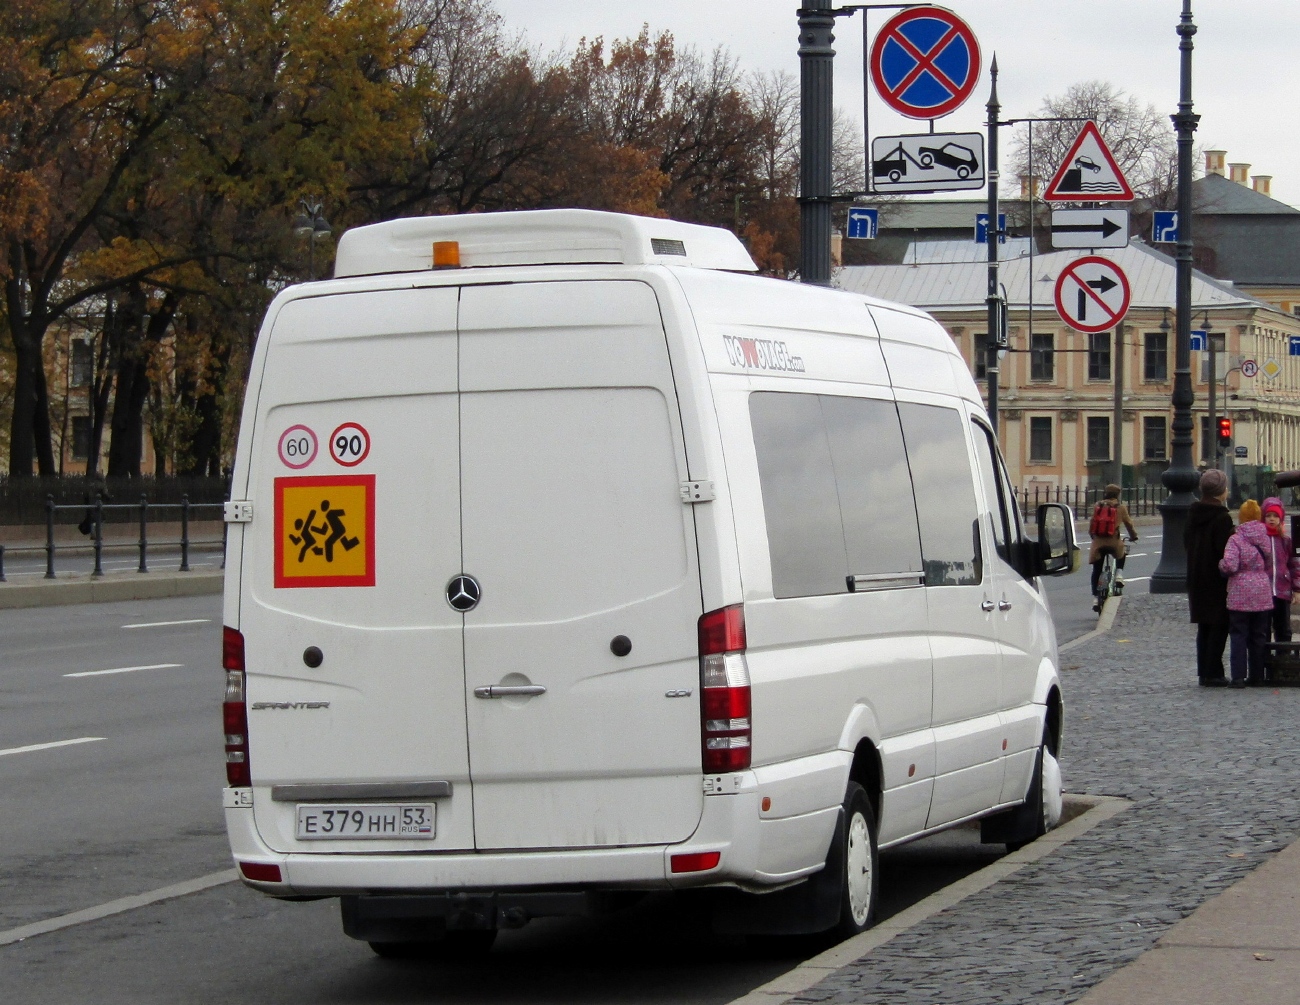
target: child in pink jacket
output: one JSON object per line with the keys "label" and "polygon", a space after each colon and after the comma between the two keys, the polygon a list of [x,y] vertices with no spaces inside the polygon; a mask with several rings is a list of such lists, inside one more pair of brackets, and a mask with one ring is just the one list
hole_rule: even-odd
{"label": "child in pink jacket", "polygon": [[1267,643],[1274,606],[1273,553],[1272,540],[1264,524],[1260,521],[1261,509],[1256,500],[1246,500],[1239,512],[1240,525],[1229,540],[1219,564],[1220,571],[1228,577],[1227,605],[1229,614],[1231,687],[1264,684],[1263,658],[1264,647]]}
{"label": "child in pink jacket", "polygon": [[1292,539],[1285,532],[1286,513],[1280,499],[1271,496],[1262,503],[1262,520],[1270,537],[1272,553],[1273,610],[1272,617],[1273,641],[1289,643],[1292,639],[1290,620],[1291,601],[1295,590],[1300,587],[1300,560],[1295,556]]}

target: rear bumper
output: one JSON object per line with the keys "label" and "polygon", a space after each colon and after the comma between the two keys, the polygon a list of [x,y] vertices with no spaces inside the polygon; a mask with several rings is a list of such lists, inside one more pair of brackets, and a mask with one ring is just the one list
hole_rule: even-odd
{"label": "rear bumper", "polygon": [[[752,772],[745,772],[728,795],[707,795],[698,827],[689,840],[678,844],[619,848],[493,852],[378,854],[276,853],[266,846],[256,831],[252,807],[227,788],[225,816],[232,854],[236,862],[278,865],[283,882],[275,883],[243,880],[249,886],[275,896],[345,896],[370,894],[529,890],[564,888],[572,890],[623,890],[683,888],[731,883],[754,884],[759,861],[757,786]],[[719,851],[719,865],[707,871],[673,874],[670,863],[674,855]]]}

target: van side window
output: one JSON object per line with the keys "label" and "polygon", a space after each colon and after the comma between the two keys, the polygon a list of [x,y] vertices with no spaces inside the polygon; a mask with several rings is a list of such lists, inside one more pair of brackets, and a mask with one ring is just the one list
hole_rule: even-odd
{"label": "van side window", "polygon": [[978,512],[972,471],[960,414],[955,409],[901,402],[899,408],[915,494],[927,586],[955,586],[978,585],[982,580],[982,559],[980,547]]}
{"label": "van side window", "polygon": [[909,469],[896,407],[891,401],[831,396],[820,397],[833,460],[841,509],[849,575],[860,577],[877,577],[890,574],[915,573],[912,585],[918,585],[923,568]]}
{"label": "van side window", "polygon": [[975,447],[986,506],[991,516],[996,551],[1004,561],[1010,562],[1010,550],[1008,542],[1012,539],[1011,518],[1001,497],[995,453],[991,432],[979,422],[972,422]]}
{"label": "van side window", "polygon": [[818,395],[756,391],[750,396],[749,403],[767,527],[774,595],[781,598],[846,593],[848,568],[834,468]]}
{"label": "van side window", "polygon": [[756,392],[750,396],[750,410],[765,511],[775,597],[784,598],[847,592],[849,577],[858,577],[857,590],[906,587],[906,573],[912,573],[911,586],[919,585],[923,568],[912,490],[897,410],[892,401],[778,392]]}

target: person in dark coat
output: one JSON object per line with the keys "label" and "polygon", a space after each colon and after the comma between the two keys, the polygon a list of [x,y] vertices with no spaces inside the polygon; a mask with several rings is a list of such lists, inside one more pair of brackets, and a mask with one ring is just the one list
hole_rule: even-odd
{"label": "person in dark coat", "polygon": [[1189,509],[1184,535],[1187,558],[1187,583],[1191,622],[1198,625],[1196,648],[1198,681],[1201,686],[1227,686],[1223,653],[1229,633],[1229,616],[1227,606],[1227,580],[1220,571],[1219,564],[1227,544],[1235,530],[1232,518],[1226,507],[1228,487],[1226,474],[1216,469],[1210,469],[1203,474],[1200,481],[1201,499],[1193,503]]}

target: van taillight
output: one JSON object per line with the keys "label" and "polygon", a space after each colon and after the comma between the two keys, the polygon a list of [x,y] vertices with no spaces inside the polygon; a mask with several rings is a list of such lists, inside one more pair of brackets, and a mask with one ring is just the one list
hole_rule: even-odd
{"label": "van taillight", "polygon": [[704,614],[698,622],[701,685],[702,751],[703,772],[707,774],[747,769],[751,763],[751,742],[752,736],[750,679],[745,655],[746,641],[743,605],[734,605]]}
{"label": "van taillight", "polygon": [[247,713],[245,687],[245,665],[244,640],[241,633],[229,627],[223,627],[223,666],[226,672],[223,714],[227,784],[232,787],[251,787],[249,759]]}

